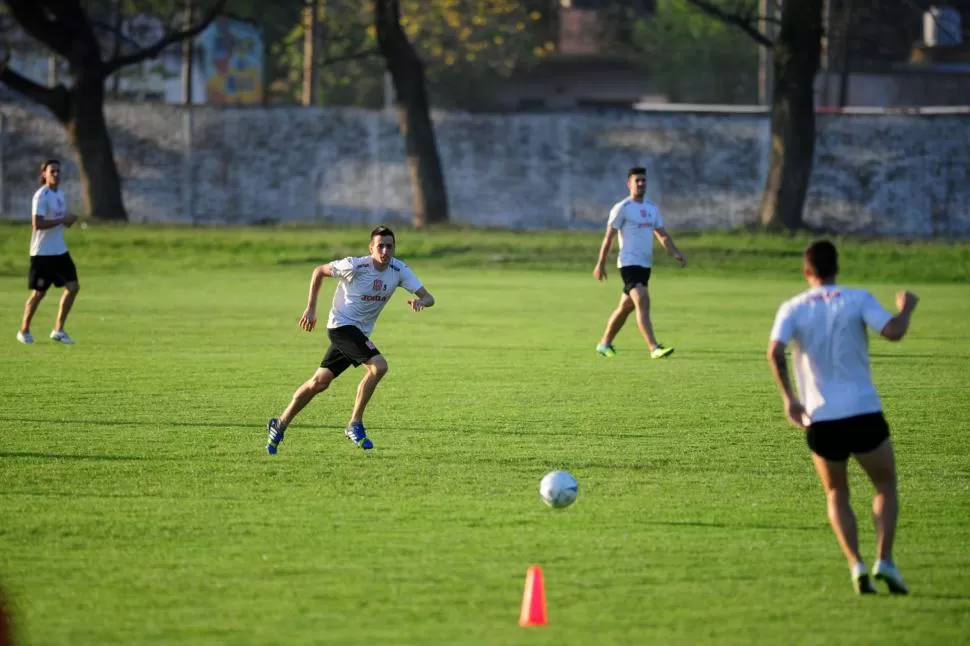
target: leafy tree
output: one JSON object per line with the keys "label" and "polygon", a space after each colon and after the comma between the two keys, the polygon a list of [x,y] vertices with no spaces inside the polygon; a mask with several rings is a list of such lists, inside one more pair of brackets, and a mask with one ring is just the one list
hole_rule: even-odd
{"label": "leafy tree", "polygon": [[[398,4],[403,30],[424,63],[430,100],[438,107],[470,107],[487,105],[498,82],[512,71],[550,53],[555,48],[549,22],[551,14],[542,10],[556,4],[550,0],[400,0]],[[317,103],[329,105],[364,105],[374,107],[381,105],[384,91],[383,68],[379,54],[376,25],[373,20],[374,0],[327,0],[320,5],[316,30],[320,33],[317,88]],[[276,77],[271,88],[274,100],[296,101],[302,86],[304,55],[303,46],[304,26],[294,19],[289,36],[270,48],[270,55],[286,72]]]}
{"label": "leafy tree", "polygon": [[[758,46],[743,34],[723,23],[713,20],[691,8],[687,0],[658,0],[652,15],[646,17],[619,5],[613,11],[607,10],[607,31],[614,32],[609,39],[620,52],[628,54],[632,51],[638,59],[643,61],[651,81],[671,102],[688,103],[753,103],[757,96]],[[629,32],[625,39],[618,36],[621,31]]]}
{"label": "leafy tree", "polygon": [[771,148],[769,166],[758,219],[764,228],[796,230],[804,227],[803,212],[813,164],[816,130],[814,95],[814,86],[820,63],[824,0],[768,1],[772,3],[771,15],[778,16],[777,24],[773,21],[769,24],[759,13],[759,0],[686,0],[693,6],[707,15],[736,28],[772,53],[773,83],[770,108],[771,130]]}
{"label": "leafy tree", "polygon": [[114,36],[122,41],[106,54],[105,38],[98,33],[112,32],[112,23],[103,21],[104,13],[113,5],[95,2],[81,4],[81,0],[4,0],[8,12],[27,34],[66,62],[69,73],[69,83],[49,87],[17,73],[4,64],[0,70],[0,82],[31,100],[47,108],[66,130],[70,144],[77,155],[86,212],[94,217],[107,220],[127,221],[127,215],[122,198],[121,183],[104,114],[105,89],[106,79],[123,68],[154,58],[174,44],[201,33],[223,8],[227,0],[215,0],[204,8],[199,19],[190,25],[181,21],[185,12],[176,12],[167,29],[155,36],[147,46],[114,31]]}
{"label": "leafy tree", "polygon": [[426,89],[423,62],[403,29],[398,0],[376,0],[374,16],[377,38],[381,53],[393,81],[400,129],[405,139],[405,149],[414,189],[415,225],[420,226],[432,223],[448,221],[449,217],[447,196]]}

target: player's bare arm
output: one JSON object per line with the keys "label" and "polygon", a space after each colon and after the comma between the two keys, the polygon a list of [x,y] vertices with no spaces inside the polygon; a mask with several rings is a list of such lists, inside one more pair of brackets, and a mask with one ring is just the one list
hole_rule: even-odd
{"label": "player's bare arm", "polygon": [[600,250],[596,266],[594,267],[593,274],[594,278],[601,281],[607,278],[606,265],[606,261],[612,247],[613,241],[617,234],[617,230],[608,224]]}
{"label": "player's bare arm", "polygon": [[687,262],[686,259],[677,247],[669,233],[663,227],[659,227],[654,230],[655,236],[667,252],[677,260],[682,268],[686,266]]}
{"label": "player's bare arm", "polygon": [[769,344],[768,358],[774,378],[781,392],[787,418],[794,425],[800,428],[805,428],[805,409],[794,393],[791,383],[786,357],[786,345],[780,341],[774,340]]}
{"label": "player's bare arm", "polygon": [[431,307],[435,304],[435,300],[433,296],[425,287],[421,287],[413,293],[417,298],[407,301],[407,304],[411,307],[412,311],[417,312],[429,307]]}
{"label": "player's bare arm", "polygon": [[902,291],[896,294],[896,301],[899,312],[896,316],[889,320],[880,332],[883,337],[891,341],[899,341],[904,337],[908,330],[910,323],[911,316],[919,301],[919,297],[914,293],[907,291]]}
{"label": "player's bare arm", "polygon": [[334,275],[330,264],[317,266],[312,273],[309,291],[307,306],[299,322],[301,329],[310,332],[315,328],[317,320],[316,313],[317,301],[320,288],[325,277],[332,277]]}

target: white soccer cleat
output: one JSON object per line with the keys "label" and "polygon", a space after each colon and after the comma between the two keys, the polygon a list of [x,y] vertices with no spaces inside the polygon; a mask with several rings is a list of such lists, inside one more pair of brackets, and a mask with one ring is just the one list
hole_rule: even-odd
{"label": "white soccer cleat", "polygon": [[873,569],[874,578],[885,583],[891,593],[904,595],[908,594],[908,588],[898,570],[891,562],[883,560],[878,560]]}
{"label": "white soccer cleat", "polygon": [[24,332],[18,331],[16,338],[20,343],[27,344],[34,344],[34,339],[30,332]]}
{"label": "white soccer cleat", "polygon": [[55,330],[50,334],[50,339],[57,342],[65,344],[75,344],[75,340],[68,335],[65,331],[61,330],[62,331]]}

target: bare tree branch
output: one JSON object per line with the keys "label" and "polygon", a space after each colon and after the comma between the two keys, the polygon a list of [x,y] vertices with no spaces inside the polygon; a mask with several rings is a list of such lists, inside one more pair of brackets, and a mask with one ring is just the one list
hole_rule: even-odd
{"label": "bare tree branch", "polygon": [[35,0],[4,0],[14,19],[30,36],[50,49],[66,58],[70,57],[71,52],[69,48],[72,38],[71,31],[63,19],[59,19],[51,12],[46,10],[42,3]]}
{"label": "bare tree branch", "polygon": [[222,12],[227,0],[218,0],[214,6],[207,12],[197,24],[183,30],[171,32],[160,38],[157,42],[150,46],[130,54],[116,57],[105,63],[105,74],[108,75],[123,67],[138,63],[157,56],[172,44],[194,37],[206,29],[213,20]]}
{"label": "bare tree branch", "polygon": [[101,20],[93,19],[92,17],[91,22],[92,27],[98,30],[114,36],[118,42],[123,42],[129,45],[136,47],[140,46],[138,42],[132,38],[124,34],[122,29],[114,25],[111,25]]}
{"label": "bare tree branch", "polygon": [[769,38],[756,26],[757,22],[762,20],[756,16],[752,25],[752,17],[742,12],[729,12],[706,0],[687,0],[687,2],[702,12],[727,24],[738,28],[761,45],[769,48],[773,46],[773,41]]}
{"label": "bare tree branch", "polygon": [[356,60],[372,57],[380,54],[380,50],[375,47],[370,47],[353,52],[334,56],[323,60],[319,62],[320,67],[324,67],[347,61]]}
{"label": "bare tree branch", "polygon": [[54,88],[44,86],[16,72],[9,67],[10,49],[5,47],[4,55],[0,61],[0,81],[10,89],[22,95],[30,100],[47,108],[63,123],[69,117],[69,99],[66,89],[60,85]]}

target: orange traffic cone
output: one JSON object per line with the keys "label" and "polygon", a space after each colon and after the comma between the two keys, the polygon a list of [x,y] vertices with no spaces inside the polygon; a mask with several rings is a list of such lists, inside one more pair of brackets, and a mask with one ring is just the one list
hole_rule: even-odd
{"label": "orange traffic cone", "polygon": [[530,566],[527,571],[525,586],[519,623],[520,627],[543,626],[547,625],[547,614],[542,570],[540,566]]}

